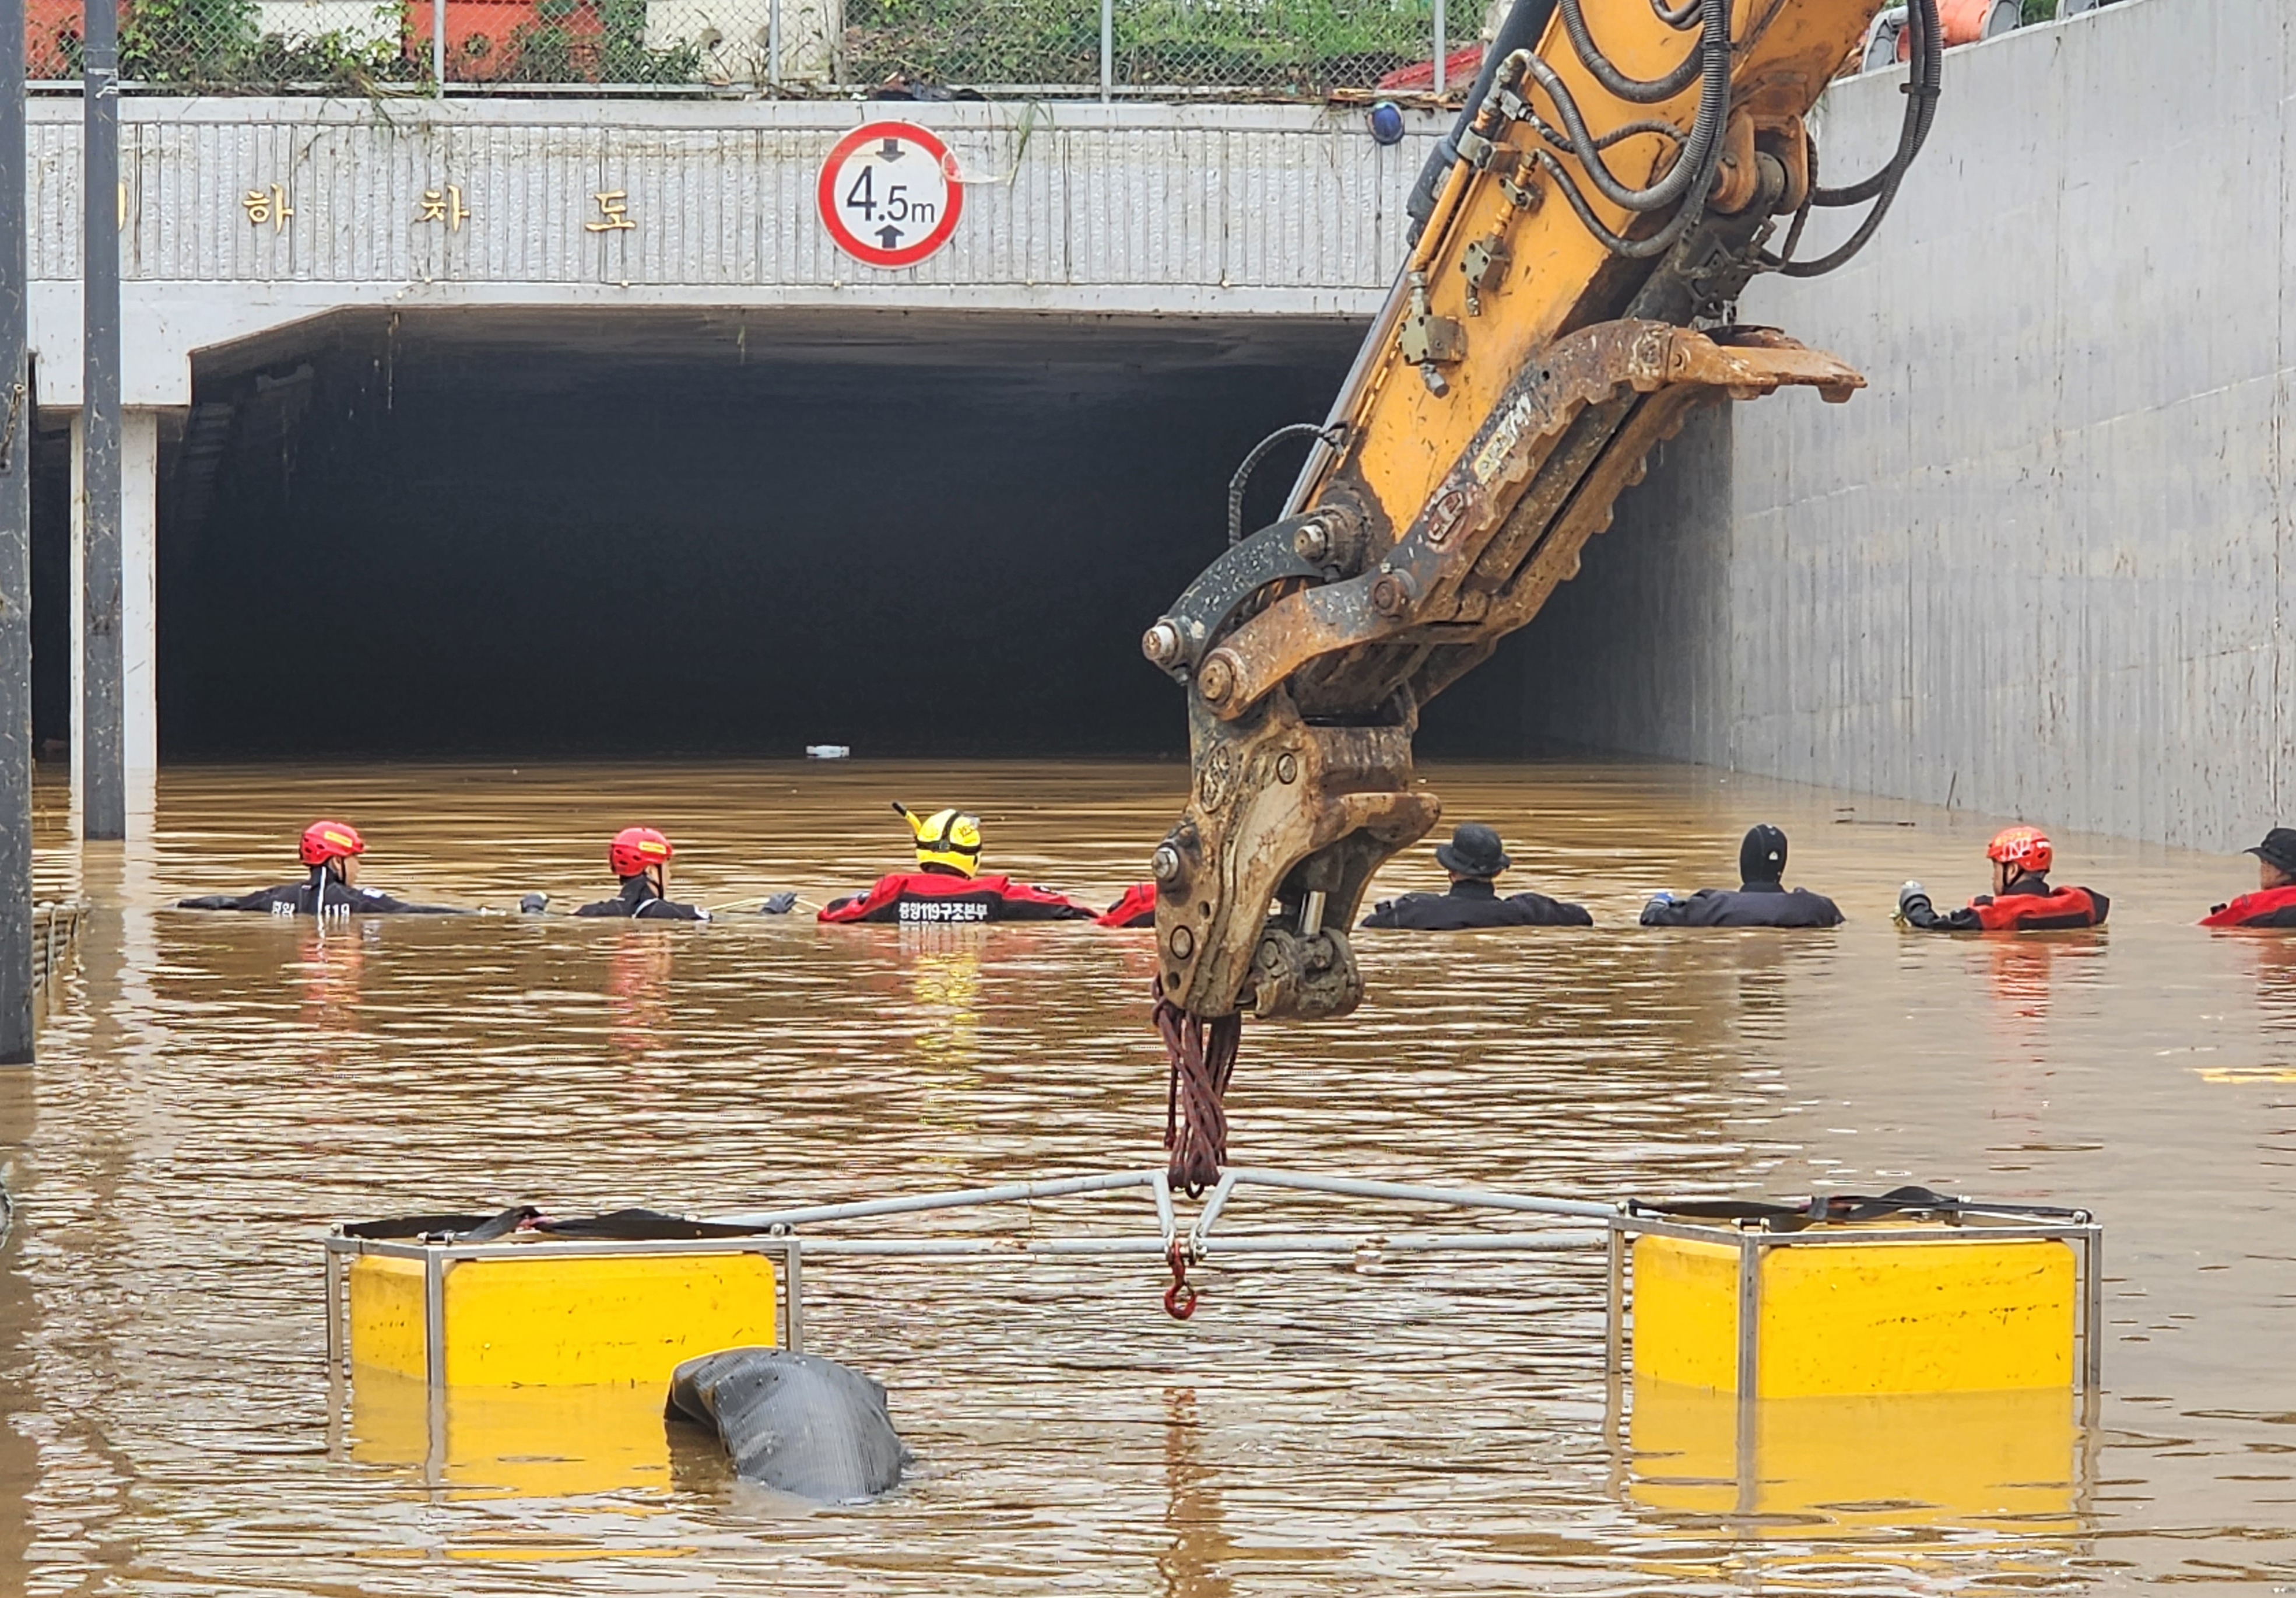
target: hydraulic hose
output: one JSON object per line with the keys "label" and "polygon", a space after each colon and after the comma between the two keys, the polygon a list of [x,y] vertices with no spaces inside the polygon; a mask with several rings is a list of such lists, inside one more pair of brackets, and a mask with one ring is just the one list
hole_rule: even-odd
{"label": "hydraulic hose", "polygon": [[1585,226],[1608,251],[1627,259],[1651,259],[1671,248],[1703,215],[1721,150],[1721,133],[1727,115],[1730,62],[1729,0],[1702,0],[1705,18],[1699,58],[1706,70],[1696,121],[1667,176],[1644,190],[1633,190],[1620,183],[1600,158],[1600,143],[1590,136],[1565,86],[1534,55],[1512,56],[1501,72],[1511,87],[1528,70],[1546,88],[1565,122],[1570,151],[1604,197],[1629,210],[1650,211],[1679,200],[1676,214],[1655,235],[1635,240],[1612,231],[1595,213],[1581,188],[1549,152],[1538,151],[1539,163]]}
{"label": "hydraulic hose", "polygon": [[[1907,24],[1914,35],[1906,93],[1908,97],[1898,148],[1885,166],[1869,177],[1838,191],[1812,187],[1808,202],[1796,218],[1781,256],[1764,256],[1759,265],[1788,277],[1809,278],[1831,272],[1854,258],[1870,240],[1890,209],[1906,174],[1929,136],[1941,88],[1942,33],[1935,0],[1912,0]],[[1874,202],[1849,238],[1824,256],[1806,262],[1792,259],[1809,206],[1843,207],[1868,199]]]}
{"label": "hydraulic hose", "polygon": [[[1693,50],[1677,67],[1660,78],[1645,80],[1626,76],[1605,56],[1593,38],[1582,9],[1583,0],[1560,0],[1565,29],[1581,62],[1607,92],[1635,103],[1655,103],[1672,98],[1701,75],[1701,53]],[[1677,28],[1684,26],[1696,8],[1695,0],[1688,0],[1682,22],[1671,22],[1671,14],[1654,3],[1653,10]]]}
{"label": "hydraulic hose", "polygon": [[1232,547],[1242,541],[1243,501],[1251,476],[1269,451],[1289,439],[1308,434],[1335,448],[1341,442],[1345,432],[1344,426],[1302,422],[1282,425],[1258,443],[1242,460],[1231,480],[1228,491],[1227,543]]}
{"label": "hydraulic hose", "polygon": [[1468,130],[1490,93],[1500,64],[1519,51],[1534,50],[1554,13],[1558,0],[1513,0],[1484,59],[1455,125],[1430,154],[1406,204],[1411,222],[1408,236],[1414,243],[1431,215],[1452,166],[1459,160],[1457,139]]}
{"label": "hydraulic hose", "polygon": [[1598,191],[1617,206],[1639,212],[1661,210],[1682,199],[1698,181],[1711,182],[1710,156],[1718,152],[1728,108],[1730,58],[1729,0],[1704,0],[1705,21],[1699,56],[1704,73],[1696,119],[1677,161],[1664,177],[1646,187],[1635,189],[1621,182],[1609,169],[1568,87],[1552,68],[1536,55],[1525,53],[1517,59],[1553,102],[1569,138],[1571,152]]}
{"label": "hydraulic hose", "polygon": [[1934,119],[1941,80],[1942,30],[1935,0],[1915,0],[1908,8],[1907,27],[1914,36],[1907,86],[1908,103],[1902,120],[1898,148],[1882,168],[1861,181],[1837,190],[1813,185],[1810,202],[1821,208],[1846,208],[1874,198],[1902,175],[1926,140]]}
{"label": "hydraulic hose", "polygon": [[[1684,141],[1684,131],[1674,124],[1657,119],[1645,119],[1624,124],[1593,140],[1594,149],[1603,150],[1628,137],[1647,134],[1661,136],[1679,146]],[[1566,153],[1576,153],[1576,148],[1566,136],[1534,113],[1529,113],[1529,119],[1535,131],[1553,147]]]}
{"label": "hydraulic hose", "polygon": [[1642,239],[1631,239],[1613,232],[1595,215],[1588,202],[1557,161],[1546,151],[1538,152],[1538,161],[1589,232],[1612,253],[1625,259],[1651,259],[1669,250],[1704,213],[1703,194],[1685,202],[1673,218],[1656,233]]}

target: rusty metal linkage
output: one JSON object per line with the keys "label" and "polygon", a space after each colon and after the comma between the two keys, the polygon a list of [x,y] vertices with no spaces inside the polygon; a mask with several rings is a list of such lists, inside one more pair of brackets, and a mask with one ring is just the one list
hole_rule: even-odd
{"label": "rusty metal linkage", "polygon": [[[1341,580],[1316,583],[1280,572],[1250,607],[1221,599],[1228,630],[1167,665],[1189,686],[1194,787],[1182,820],[1155,854],[1160,965],[1165,998],[1193,1016],[1340,1017],[1357,1007],[1362,986],[1345,934],[1373,871],[1436,824],[1439,802],[1412,788],[1412,743],[1419,706],[1488,655],[1500,638],[1530,620],[1558,582],[1575,573],[1585,540],[1608,525],[1617,495],[1640,478],[1649,449],[1677,432],[1695,405],[1803,384],[1841,400],[1864,383],[1847,365],[1766,328],[1700,333],[1654,321],[1600,324],[1562,340],[1521,374],[1415,520],[1380,554]],[[1343,470],[1324,501],[1361,504]],[[1183,619],[1196,612],[1190,591],[1173,609]]]}
{"label": "rusty metal linkage", "polygon": [[[1415,784],[1411,747],[1422,707],[1534,617],[1666,439],[1700,406],[1806,386],[1837,402],[1864,385],[1855,370],[1772,329],[1730,325],[1738,293],[1759,270],[1784,270],[1811,204],[1857,201],[1875,185],[1819,193],[1808,112],[1881,0],[1518,0],[1503,31],[1519,40],[1483,77],[1410,206],[1422,229],[1280,521],[1232,543],[1143,638],[1143,652],[1187,693],[1193,783],[1185,811],[1151,861],[1157,886],[1158,1024],[1171,1059],[1170,1182],[1193,1191],[1217,1177],[1227,1134],[1223,1100],[1242,1015],[1311,1021],[1348,1016],[1364,993],[1349,935],[1373,874],[1437,824],[1440,802]],[[1934,93],[1933,51],[1917,51],[1918,133]],[[1924,39],[1935,31],[1933,0],[1915,0]],[[1783,258],[1764,246],[1792,218]],[[1889,170],[1899,175],[1920,141],[1911,138]]]}

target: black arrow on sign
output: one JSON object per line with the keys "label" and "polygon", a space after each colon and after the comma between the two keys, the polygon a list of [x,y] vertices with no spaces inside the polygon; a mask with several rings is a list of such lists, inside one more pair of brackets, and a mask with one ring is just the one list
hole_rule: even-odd
{"label": "black arrow on sign", "polygon": [[880,159],[889,161],[898,161],[905,152],[903,144],[896,137],[887,136],[882,139],[879,152]]}
{"label": "black arrow on sign", "polygon": [[890,251],[897,247],[903,235],[900,229],[890,225],[879,230],[876,235],[879,239],[882,248]]}

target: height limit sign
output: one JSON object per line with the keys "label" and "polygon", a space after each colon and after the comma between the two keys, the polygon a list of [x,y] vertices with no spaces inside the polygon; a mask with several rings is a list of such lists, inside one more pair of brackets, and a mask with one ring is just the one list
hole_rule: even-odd
{"label": "height limit sign", "polygon": [[910,123],[887,121],[865,124],[850,132],[831,151],[821,170],[817,193],[818,210],[830,235],[847,254],[873,268],[896,268],[916,265],[939,251],[952,237],[962,207],[963,191],[950,152],[932,132]]}

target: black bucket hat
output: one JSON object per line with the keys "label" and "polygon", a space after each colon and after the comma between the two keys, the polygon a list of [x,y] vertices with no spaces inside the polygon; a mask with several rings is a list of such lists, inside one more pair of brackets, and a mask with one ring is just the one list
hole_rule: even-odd
{"label": "black bucket hat", "polygon": [[1468,823],[1456,828],[1450,844],[1437,845],[1435,852],[1439,862],[1450,871],[1467,877],[1492,877],[1509,869],[1512,863],[1496,830],[1485,825]]}
{"label": "black bucket hat", "polygon": [[2261,843],[2243,852],[2257,856],[2268,864],[2284,872],[2296,874],[2296,828],[2276,827],[2269,830]]}

